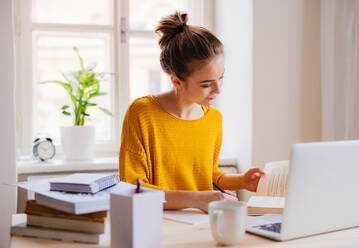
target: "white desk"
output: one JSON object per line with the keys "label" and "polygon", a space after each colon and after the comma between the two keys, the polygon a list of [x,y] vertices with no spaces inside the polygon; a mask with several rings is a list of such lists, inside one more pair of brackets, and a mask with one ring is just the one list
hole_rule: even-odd
{"label": "white desk", "polygon": [[[246,234],[244,239],[238,246],[228,246],[231,247],[272,248],[277,247],[296,248],[326,247],[339,248],[359,248],[359,228],[355,228],[342,231],[334,232],[290,241],[282,242],[274,241],[250,234]],[[200,225],[196,226],[165,220],[163,221],[162,248],[185,248],[189,247],[194,248],[218,248],[211,235],[209,225]],[[110,247],[110,241],[102,245],[95,245],[65,242],[49,240],[44,240],[32,238],[18,237],[11,237],[11,248],[38,248],[50,248],[61,247],[66,248],[97,247],[99,248]],[[15,221],[20,222],[24,219],[19,218]]]}

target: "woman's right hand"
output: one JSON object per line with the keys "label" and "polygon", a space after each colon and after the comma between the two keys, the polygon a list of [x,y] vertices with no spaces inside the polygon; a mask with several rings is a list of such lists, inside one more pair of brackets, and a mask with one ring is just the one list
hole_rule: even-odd
{"label": "woman's right hand", "polygon": [[194,207],[199,209],[207,213],[208,211],[208,204],[213,201],[226,200],[234,201],[238,201],[238,199],[234,193],[230,191],[226,191],[226,193],[223,193],[219,191],[197,191],[194,200]]}

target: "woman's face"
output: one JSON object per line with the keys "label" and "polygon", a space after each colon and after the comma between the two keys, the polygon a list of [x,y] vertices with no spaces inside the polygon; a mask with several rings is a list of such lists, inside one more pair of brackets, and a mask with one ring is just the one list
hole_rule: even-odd
{"label": "woman's face", "polygon": [[186,82],[181,82],[181,92],[188,102],[196,103],[202,105],[210,105],[216,98],[218,94],[220,94],[223,82],[224,68],[224,55],[222,54],[217,55],[207,63],[198,65],[198,69],[193,72],[185,81]]}

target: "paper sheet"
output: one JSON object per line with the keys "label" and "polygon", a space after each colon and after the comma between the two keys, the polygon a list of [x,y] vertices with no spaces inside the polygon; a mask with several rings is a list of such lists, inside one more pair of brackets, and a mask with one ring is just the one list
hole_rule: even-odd
{"label": "paper sheet", "polygon": [[209,224],[209,215],[198,210],[194,209],[186,209],[182,210],[175,210],[177,211],[168,210],[164,211],[163,216],[163,218],[180,222],[193,225],[208,224]]}
{"label": "paper sheet", "polygon": [[[194,209],[184,209],[186,210],[172,211],[164,211],[163,218],[184,223],[194,225],[209,224],[209,215],[204,213],[202,213]],[[265,214],[267,215],[253,216],[247,216],[247,227],[255,226],[260,225],[272,223],[282,222],[282,215],[274,214]]]}

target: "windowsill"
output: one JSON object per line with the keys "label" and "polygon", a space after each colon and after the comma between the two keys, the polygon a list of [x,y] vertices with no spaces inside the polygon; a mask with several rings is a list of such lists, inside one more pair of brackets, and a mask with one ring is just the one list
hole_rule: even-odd
{"label": "windowsill", "polygon": [[42,162],[37,160],[23,161],[17,161],[17,173],[20,174],[55,173],[64,172],[85,171],[108,170],[114,170],[118,169],[118,157],[99,157],[91,160],[83,161],[72,161],[59,159],[51,160],[46,162]]}
{"label": "windowsill", "polygon": [[[21,161],[17,161],[17,175],[26,174],[41,174],[58,173],[67,172],[88,171],[111,170],[118,170],[118,157],[112,156],[108,156],[106,157],[98,157],[91,160],[85,161],[73,161],[57,159],[43,162],[37,160]],[[219,157],[219,166],[223,167],[234,166],[238,166],[237,159],[235,158]]]}

